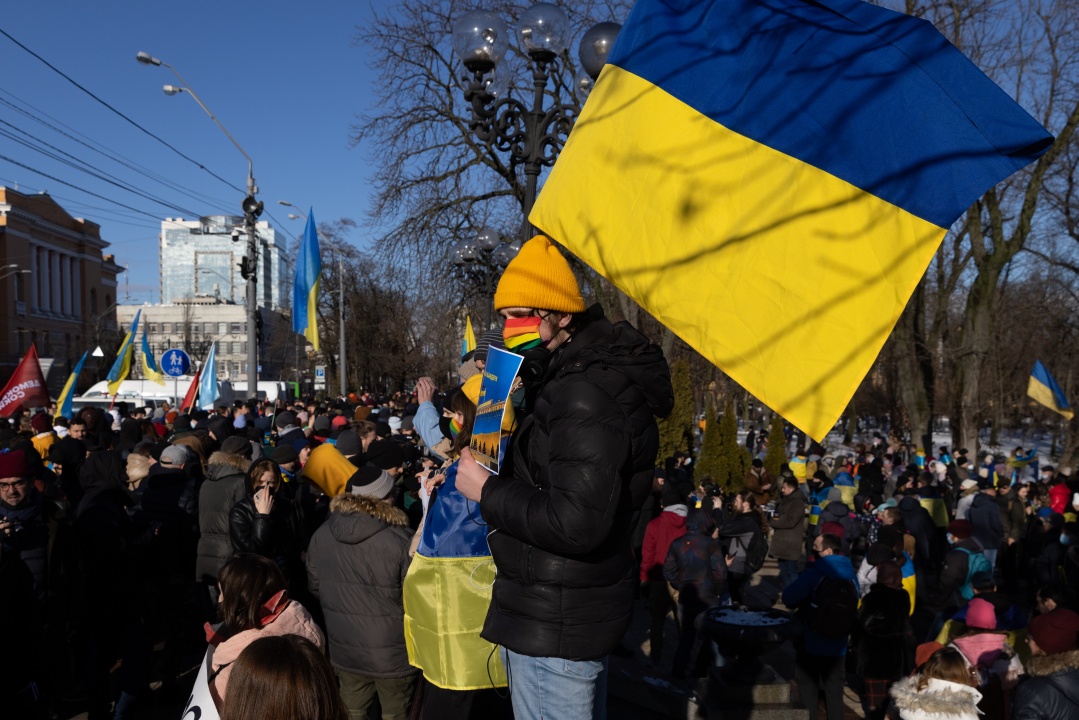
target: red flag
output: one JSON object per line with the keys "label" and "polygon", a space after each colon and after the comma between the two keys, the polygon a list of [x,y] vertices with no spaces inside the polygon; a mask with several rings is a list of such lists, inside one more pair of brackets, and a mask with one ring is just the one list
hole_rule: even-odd
{"label": "red flag", "polygon": [[180,412],[183,413],[189,412],[194,405],[198,392],[200,381],[201,367],[195,374],[192,380],[189,388],[180,407]]}
{"label": "red flag", "polygon": [[0,416],[8,417],[21,407],[47,407],[50,403],[50,397],[40,365],[35,345],[33,343],[15,371],[8,383],[0,393]]}

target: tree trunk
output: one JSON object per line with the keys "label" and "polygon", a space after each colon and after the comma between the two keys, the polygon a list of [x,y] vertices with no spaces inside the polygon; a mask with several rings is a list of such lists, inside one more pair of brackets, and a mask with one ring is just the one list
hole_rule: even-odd
{"label": "tree trunk", "polygon": [[971,287],[964,312],[960,338],[960,352],[956,361],[955,416],[952,422],[954,447],[966,447],[972,453],[978,453],[978,433],[981,416],[981,379],[982,369],[992,349],[992,311],[995,289],[998,283],[1000,270],[992,259],[981,267]]}
{"label": "tree trunk", "polygon": [[895,346],[899,384],[899,395],[908,417],[912,440],[928,451],[932,446],[932,429],[935,374],[932,355],[926,341],[925,284],[923,280],[917,287],[906,309],[896,326],[896,342]]}

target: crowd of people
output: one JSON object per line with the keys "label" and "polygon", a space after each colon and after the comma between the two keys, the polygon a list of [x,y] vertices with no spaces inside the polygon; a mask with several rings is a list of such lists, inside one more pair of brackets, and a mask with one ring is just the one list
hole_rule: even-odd
{"label": "crowd of people", "polygon": [[[935,456],[880,435],[848,454],[830,455],[817,444],[791,458],[775,477],[756,459],[741,488],[722,489],[693,473],[691,458],[681,453],[657,464],[658,424],[674,405],[664,354],[629,324],[609,322],[598,305],[586,305],[569,265],[542,235],[525,244],[503,275],[494,298],[506,329],[489,331],[458,367],[458,382],[442,394],[431,377],[386,398],[363,392],[327,401],[247,401],[199,410],[88,407],[67,419],[51,408],[17,414],[0,431],[0,608],[8,619],[0,679],[6,717],[51,718],[72,707],[85,708],[91,719],[142,717],[153,678],[174,685],[206,656],[206,690],[224,720],[263,718],[606,718],[608,657],[621,649],[638,602],[649,614],[649,668],[687,682],[725,659],[699,623],[711,608],[730,603],[754,606],[756,580],[769,556],[778,562],[779,603],[799,618],[795,680],[811,717],[842,718],[844,685],[859,693],[867,717],[1079,718],[1079,617],[1070,608],[1079,580],[1079,488],[1066,469],[1038,467],[1035,453],[1018,449],[1003,461],[940,448]],[[523,356],[500,435],[502,466],[496,477],[474,460],[468,446],[492,347]],[[678,632],[675,656],[664,657],[664,633],[673,615]]]}

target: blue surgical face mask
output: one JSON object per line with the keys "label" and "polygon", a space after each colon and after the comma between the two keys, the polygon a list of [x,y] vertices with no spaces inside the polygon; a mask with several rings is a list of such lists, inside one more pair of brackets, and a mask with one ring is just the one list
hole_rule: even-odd
{"label": "blue surgical face mask", "polygon": [[1070,545],[1071,541],[1070,535],[1062,534],[1060,536],[1060,541],[1062,545]]}

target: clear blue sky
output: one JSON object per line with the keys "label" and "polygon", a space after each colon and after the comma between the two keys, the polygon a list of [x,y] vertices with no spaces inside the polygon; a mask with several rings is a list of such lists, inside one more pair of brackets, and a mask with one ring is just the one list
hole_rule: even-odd
{"label": "clear blue sky", "polygon": [[[370,175],[368,152],[349,145],[350,124],[372,103],[371,72],[364,47],[352,44],[356,26],[370,19],[371,3],[336,0],[299,5],[281,0],[188,0],[184,2],[40,0],[7,4],[0,20],[2,29],[109,104],[242,190],[248,169],[243,157],[190,97],[164,95],[162,84],[179,84],[168,68],[140,65],[134,58],[141,49],[173,65],[250,155],[261,198],[274,218],[262,217],[294,237],[302,232],[302,222],[287,220],[290,209],[276,204],[281,198],[314,210],[319,223],[347,216],[362,222],[368,206]],[[30,192],[46,190],[73,215],[98,222],[119,263],[130,267],[129,288],[132,302],[157,300],[157,236],[161,218],[238,213],[243,195],[181,157],[101,105],[5,37],[0,34],[0,155],[52,175],[56,181],[0,158],[0,184]],[[116,177],[117,181],[191,212],[185,212],[133,194],[18,144],[8,134],[33,142],[44,141]],[[6,103],[17,105],[59,127],[60,123],[205,200],[191,197],[139,174],[16,111]],[[65,181],[148,214],[140,214],[59,183]],[[360,247],[367,243],[362,229],[351,240]]]}

